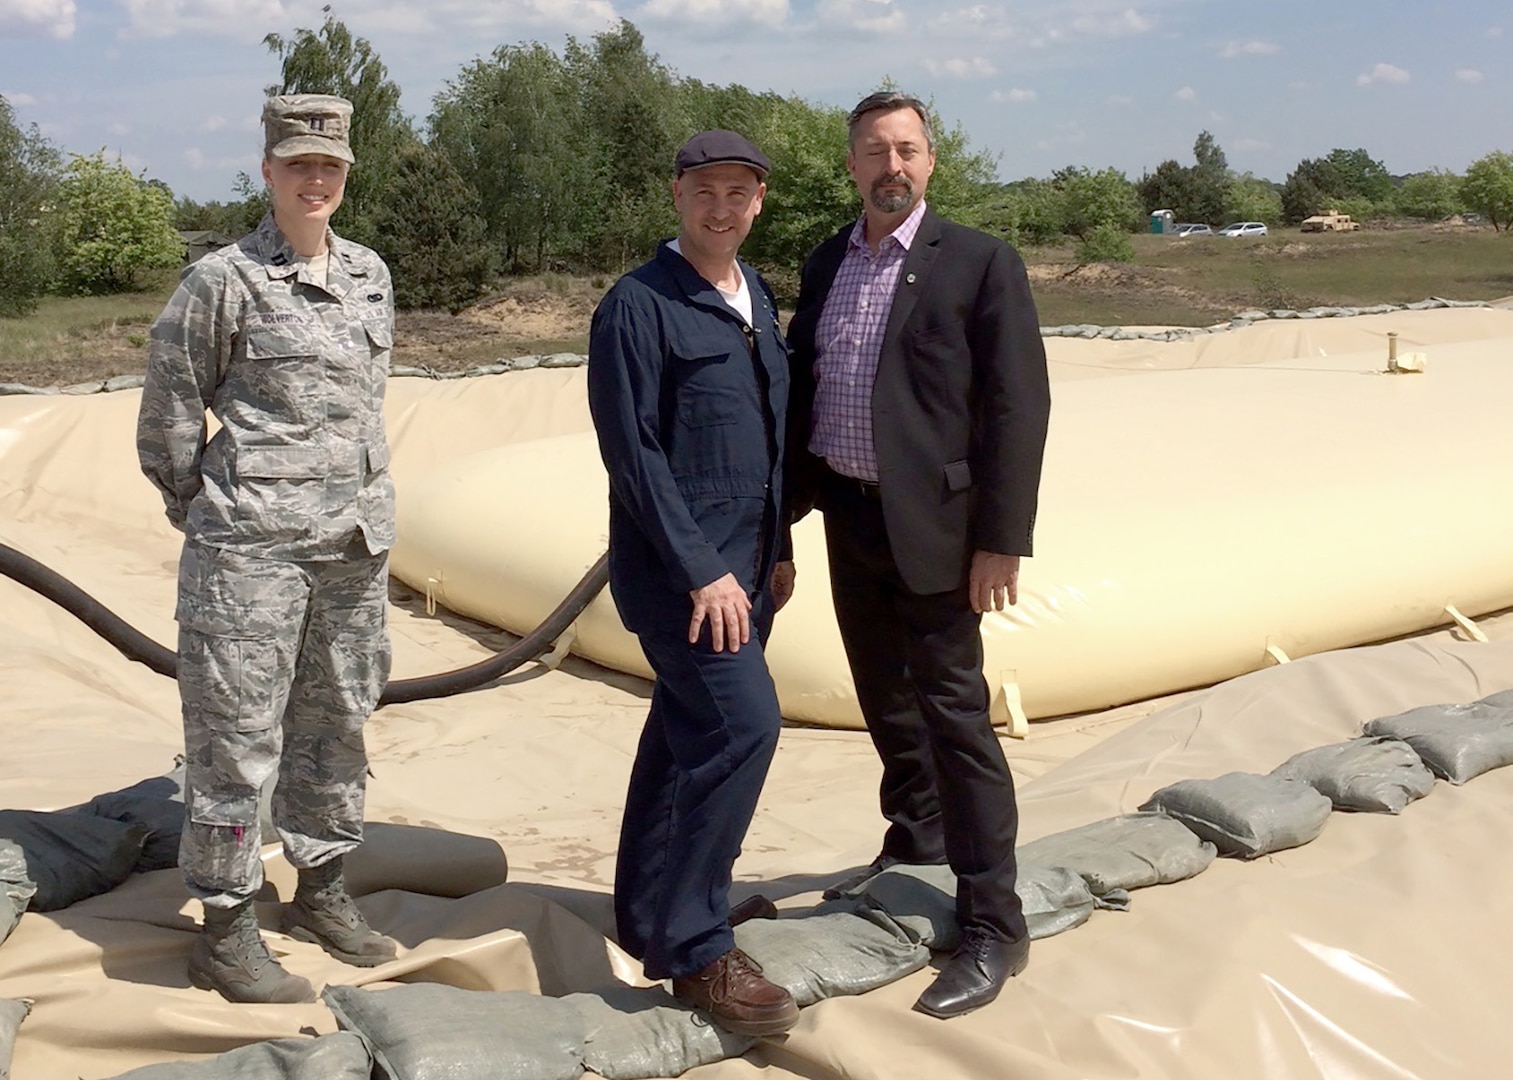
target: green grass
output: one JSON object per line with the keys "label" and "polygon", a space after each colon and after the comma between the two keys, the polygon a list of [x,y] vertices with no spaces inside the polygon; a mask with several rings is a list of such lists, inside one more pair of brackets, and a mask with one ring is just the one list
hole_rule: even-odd
{"label": "green grass", "polygon": [[[1200,326],[1247,308],[1347,306],[1413,302],[1432,296],[1461,300],[1494,300],[1513,294],[1513,236],[1484,229],[1441,229],[1429,227],[1361,231],[1347,234],[1302,234],[1294,228],[1277,227],[1268,238],[1238,239],[1215,237],[1177,238],[1148,235],[1134,237],[1135,262],[1106,273],[1107,282],[1037,282],[1035,291],[1043,325],[1159,323]],[[1027,250],[1028,263],[1071,264],[1074,260],[1070,246]]]}
{"label": "green grass", "polygon": [[62,385],[96,378],[104,360],[114,361],[107,366],[130,371],[133,352],[141,357],[135,368],[145,367],[147,329],[171,296],[175,282],[167,282],[150,290],[112,295],[43,299],[34,313],[21,319],[0,319],[0,381],[17,381],[41,386]]}

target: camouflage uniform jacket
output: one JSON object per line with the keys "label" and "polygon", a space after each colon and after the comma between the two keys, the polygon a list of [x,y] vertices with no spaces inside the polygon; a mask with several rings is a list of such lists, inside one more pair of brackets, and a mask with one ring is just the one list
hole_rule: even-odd
{"label": "camouflage uniform jacket", "polygon": [[[138,423],[137,446],[143,471],[165,498],[169,520],[194,541],[255,556],[296,560],[339,558],[360,528],[371,553],[387,550],[394,539],[394,495],[382,412],[393,328],[392,285],[387,267],[375,252],[327,233],[331,254],[325,290],[314,281],[270,216],[238,243],[206,256],[188,268],[167,307],[152,327],[148,368]],[[207,442],[207,410],[220,421],[220,430]]]}

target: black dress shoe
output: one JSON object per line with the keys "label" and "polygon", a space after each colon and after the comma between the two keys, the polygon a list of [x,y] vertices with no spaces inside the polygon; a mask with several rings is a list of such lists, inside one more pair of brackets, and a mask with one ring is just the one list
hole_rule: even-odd
{"label": "black dress shoe", "polygon": [[1021,972],[1028,963],[1029,938],[1016,942],[1005,941],[976,926],[962,930],[961,944],[928,989],[919,998],[913,1007],[918,1011],[943,1019],[960,1016],[993,1001],[999,994],[1007,979]]}
{"label": "black dress shoe", "polygon": [[884,870],[900,862],[898,858],[881,854],[865,867],[846,876],[825,889],[822,895],[824,900],[835,900],[852,895],[861,886]]}

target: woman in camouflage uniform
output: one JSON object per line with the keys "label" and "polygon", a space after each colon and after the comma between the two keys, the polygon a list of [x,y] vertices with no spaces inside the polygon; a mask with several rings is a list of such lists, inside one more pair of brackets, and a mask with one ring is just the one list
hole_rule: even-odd
{"label": "woman in camouflage uniform", "polygon": [[[382,410],[392,337],[392,288],[387,267],[373,251],[336,237],[327,224],[340,203],[350,163],[350,102],[319,94],[268,98],[262,171],[273,207],[253,233],[192,265],[154,327],[136,440],[143,471],[164,496],[170,521],[185,534],[178,584],[179,680],[187,758],[187,817],[179,858],[190,892],[204,903],[206,920],[189,958],[190,981],[236,1002],[314,1001],[311,983],[282,969],[263,942],[252,902],[262,883],[258,791],[276,773],[272,818],[300,879],[293,901],[283,911],[283,929],[349,963],[372,967],[396,956],[395,942],[371,930],[343,886],[342,859],[361,842],[366,757],[362,730],[387,680],[390,654],[386,623],[387,553],[394,537],[394,504]],[[207,443],[207,411],[221,422]]]}

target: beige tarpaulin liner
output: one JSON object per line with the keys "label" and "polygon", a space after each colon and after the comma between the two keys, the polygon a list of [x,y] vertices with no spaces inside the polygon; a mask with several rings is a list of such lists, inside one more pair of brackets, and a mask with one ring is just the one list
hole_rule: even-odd
{"label": "beige tarpaulin liner", "polygon": [[[1192,881],[1135,892],[1130,913],[1101,912],[1079,930],[1036,944],[1029,969],[992,1008],[946,1024],[907,1011],[929,972],[861,997],[812,1006],[786,1042],[689,1074],[703,1080],[767,1077],[844,1078],[1499,1076],[1513,1052],[1513,1034],[1502,1015],[1513,935],[1513,865],[1504,854],[1513,819],[1513,770],[1498,770],[1457,789],[1444,784],[1396,818],[1335,815],[1315,843],[1247,865],[1221,861]],[[372,721],[369,820],[462,834],[375,833],[363,869],[364,908],[408,947],[398,964],[366,972],[337,965],[311,946],[273,939],[293,969],[322,982],[412,978],[559,993],[632,977],[635,969],[604,937],[618,813],[648,689],[644,682],[571,658],[556,672],[529,667],[484,692],[385,709]],[[1173,779],[1271,768],[1296,751],[1351,736],[1363,721],[1420,703],[1469,700],[1513,685],[1513,628],[1506,617],[1482,621],[1491,643],[1468,643],[1460,631],[1298,660],[1173,700],[1033,725],[1028,741],[1005,743],[1021,787],[1026,840],[1132,808]],[[254,1039],[333,1029],[322,1006],[236,1007],[186,987],[183,970],[195,915],[167,870],[59,913],[26,915],[0,953],[0,997],[35,997],[38,1007],[20,1030],[13,1072],[18,1079],[109,1076],[137,1065],[218,1052]],[[0,538],[63,572],[141,629],[170,644],[175,541],[130,452],[135,393],[72,399],[0,399]],[[54,809],[167,769],[180,743],[174,686],[121,656],[62,611],[11,582],[0,579],[0,806]],[[806,904],[837,869],[867,861],[878,845],[875,756],[864,735],[838,730],[787,728],[737,872],[739,896],[759,887],[789,906]],[[562,432],[547,410],[574,373],[553,371],[434,385],[395,379],[392,396],[398,480],[505,439]],[[417,598],[400,588],[393,623],[398,677],[429,673],[478,658],[510,638],[443,612],[427,619]],[[290,871],[274,857],[270,876],[287,896]],[[1473,443],[1483,432],[1457,425],[1445,437]],[[1432,380],[1443,349],[1425,335]],[[1492,503],[1508,495],[1489,486],[1473,495]],[[1508,337],[1483,347],[1506,358]]]}

